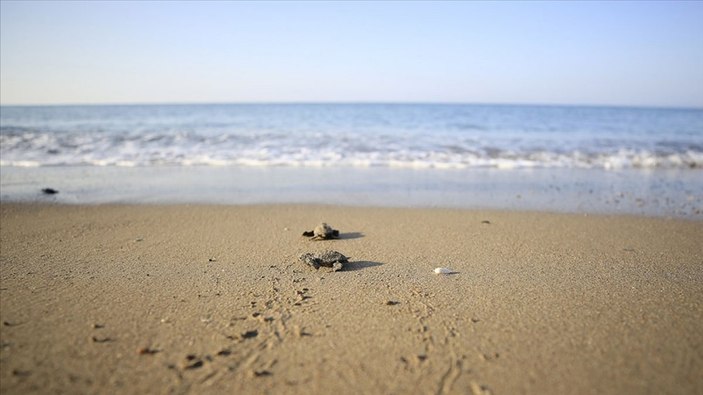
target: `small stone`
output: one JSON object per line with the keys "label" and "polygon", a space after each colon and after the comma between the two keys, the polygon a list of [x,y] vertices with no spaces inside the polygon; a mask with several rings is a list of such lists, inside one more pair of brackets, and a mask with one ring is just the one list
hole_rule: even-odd
{"label": "small stone", "polygon": [[202,367],[204,363],[203,362],[202,360],[197,360],[192,363],[185,366],[185,369],[196,369]]}
{"label": "small stone", "polygon": [[158,350],[150,348],[151,347],[143,347],[139,349],[138,348],[137,353],[140,355],[152,355],[158,353]]}
{"label": "small stone", "polygon": [[12,375],[18,377],[26,377],[30,375],[32,373],[29,371],[21,370],[17,369],[13,369],[12,371]]}

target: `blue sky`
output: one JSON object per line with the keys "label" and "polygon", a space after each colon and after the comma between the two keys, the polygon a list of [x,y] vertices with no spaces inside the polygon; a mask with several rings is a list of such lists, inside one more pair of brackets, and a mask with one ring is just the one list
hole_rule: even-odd
{"label": "blue sky", "polygon": [[676,106],[703,107],[703,2],[211,2],[0,2],[0,104],[182,103],[217,102],[440,102]]}

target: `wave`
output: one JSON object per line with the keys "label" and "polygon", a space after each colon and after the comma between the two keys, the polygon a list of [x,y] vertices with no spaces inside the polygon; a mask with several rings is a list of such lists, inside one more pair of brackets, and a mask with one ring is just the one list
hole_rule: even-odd
{"label": "wave", "polygon": [[444,105],[302,105],[105,106],[3,108],[0,114],[0,165],[21,167],[44,166],[235,166],[282,167],[368,167],[456,169],[473,168],[588,168],[703,169],[703,111],[606,108]]}
{"label": "wave", "polygon": [[45,166],[218,166],[299,167],[370,167],[456,169],[475,168],[590,168],[613,169],[628,168],[703,169],[703,149],[693,144],[676,144],[664,141],[644,147],[624,148],[625,142],[610,141],[606,144],[582,141],[570,144],[512,140],[483,142],[479,140],[424,136],[402,139],[390,135],[368,136],[337,136],[325,135],[291,136],[283,134],[206,136],[187,133],[128,135],[38,133],[25,131],[0,134],[0,166],[30,167]]}

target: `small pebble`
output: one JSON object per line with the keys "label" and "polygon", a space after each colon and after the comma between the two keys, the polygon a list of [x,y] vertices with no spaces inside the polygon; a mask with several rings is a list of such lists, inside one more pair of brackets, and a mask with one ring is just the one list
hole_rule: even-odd
{"label": "small pebble", "polygon": [[192,363],[185,366],[184,369],[197,369],[202,367],[204,363],[203,362],[202,360],[197,360],[193,362]]}
{"label": "small pebble", "polygon": [[138,348],[137,353],[140,355],[152,355],[157,353],[159,351],[148,347],[143,347],[139,349]]}
{"label": "small pebble", "polygon": [[30,375],[32,373],[29,371],[25,371],[17,369],[13,369],[12,371],[12,375],[18,377],[26,377]]}
{"label": "small pebble", "polygon": [[452,269],[439,267],[434,269],[434,273],[437,274],[450,274],[454,272],[451,270]]}

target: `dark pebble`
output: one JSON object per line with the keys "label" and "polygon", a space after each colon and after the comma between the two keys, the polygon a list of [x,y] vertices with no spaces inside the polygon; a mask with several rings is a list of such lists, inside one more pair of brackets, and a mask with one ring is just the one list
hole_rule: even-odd
{"label": "dark pebble", "polygon": [[202,360],[198,360],[194,362],[186,366],[185,365],[185,369],[194,369],[201,368],[203,365],[204,364]]}
{"label": "dark pebble", "polygon": [[158,353],[159,351],[155,349],[152,349],[148,347],[143,347],[138,350],[138,354],[141,355],[152,355]]}

